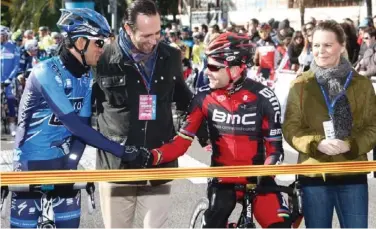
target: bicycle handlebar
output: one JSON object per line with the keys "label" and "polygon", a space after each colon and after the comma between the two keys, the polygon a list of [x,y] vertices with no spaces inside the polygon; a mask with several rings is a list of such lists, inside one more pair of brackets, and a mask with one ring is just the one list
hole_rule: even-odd
{"label": "bicycle handlebar", "polygon": [[9,191],[18,192],[30,192],[45,191],[56,190],[60,190],[64,188],[69,188],[75,190],[87,189],[86,188],[88,184],[87,182],[83,183],[63,184],[62,185],[58,184],[59,185],[33,185],[27,184],[17,185],[13,185],[7,186]]}

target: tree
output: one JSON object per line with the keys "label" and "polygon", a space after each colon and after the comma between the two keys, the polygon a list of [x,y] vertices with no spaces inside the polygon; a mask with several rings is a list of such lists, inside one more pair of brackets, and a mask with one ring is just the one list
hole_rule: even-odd
{"label": "tree", "polygon": [[305,0],[299,0],[299,4],[300,18],[301,25],[302,27],[304,26],[305,10]]}
{"label": "tree", "polygon": [[372,17],[372,0],[366,0],[367,11],[367,15],[368,17]]}
{"label": "tree", "polygon": [[[61,13],[57,11],[61,6],[61,0],[47,0],[43,1],[39,0],[12,0],[9,9],[10,14],[12,18],[11,23],[11,29],[15,30],[19,28],[26,29],[31,29],[36,30],[40,24],[46,25],[53,28],[56,21],[51,20],[54,19],[55,19],[57,14]],[[45,20],[41,21],[41,18],[46,19],[50,19],[50,20]]]}

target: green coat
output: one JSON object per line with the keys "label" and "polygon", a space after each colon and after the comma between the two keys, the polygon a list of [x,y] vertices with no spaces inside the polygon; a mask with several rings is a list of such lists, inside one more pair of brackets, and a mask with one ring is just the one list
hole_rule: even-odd
{"label": "green coat", "polygon": [[[283,134],[285,139],[293,148],[299,152],[298,163],[305,164],[312,164],[328,162],[359,161],[367,161],[367,153],[376,145],[376,98],[374,89],[370,80],[354,71],[354,75],[350,84],[346,92],[351,108],[353,119],[353,126],[350,137],[346,139],[350,144],[350,152],[333,156],[327,155],[317,150],[318,143],[325,138],[323,126],[323,122],[330,120],[326,104],[320,88],[311,70],[303,73],[300,77],[293,81],[289,92],[283,126]],[[331,174],[335,176],[340,174]]]}

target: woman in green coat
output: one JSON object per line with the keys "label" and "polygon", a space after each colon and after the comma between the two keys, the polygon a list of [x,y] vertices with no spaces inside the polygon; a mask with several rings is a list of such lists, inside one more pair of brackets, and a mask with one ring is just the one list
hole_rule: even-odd
{"label": "woman in green coat", "polygon": [[[371,81],[365,77],[358,74],[351,65],[342,55],[345,51],[345,37],[344,32],[340,25],[334,21],[324,21],[317,26],[313,33],[313,41],[312,45],[314,60],[311,65],[310,70],[304,73],[294,81],[289,93],[283,127],[283,133],[287,142],[299,152],[298,164],[311,164],[331,162],[358,161],[367,161],[367,153],[376,145],[376,97]],[[306,228],[331,228],[334,209],[335,208],[342,228],[367,228],[368,216],[368,193],[367,174],[318,174],[311,176],[299,176],[303,191],[303,206]]]}

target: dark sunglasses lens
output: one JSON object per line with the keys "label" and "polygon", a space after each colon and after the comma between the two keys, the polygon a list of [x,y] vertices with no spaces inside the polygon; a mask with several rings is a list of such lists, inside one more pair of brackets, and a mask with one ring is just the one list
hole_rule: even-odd
{"label": "dark sunglasses lens", "polygon": [[214,65],[208,64],[207,67],[211,72],[216,72],[220,70],[221,68],[221,67]]}
{"label": "dark sunglasses lens", "polygon": [[370,39],[367,37],[362,38],[365,40],[366,40]]}
{"label": "dark sunglasses lens", "polygon": [[96,40],[95,43],[97,47],[102,48],[104,46],[105,42],[104,40],[98,39],[100,40]]}

